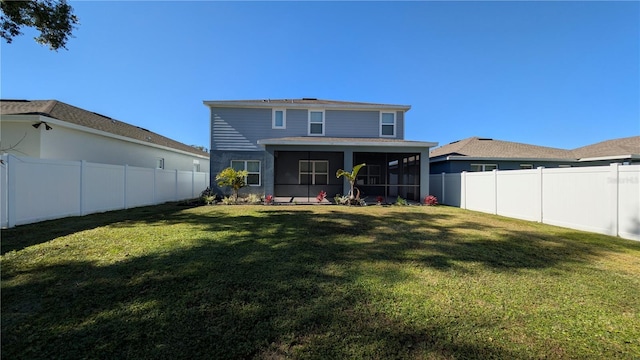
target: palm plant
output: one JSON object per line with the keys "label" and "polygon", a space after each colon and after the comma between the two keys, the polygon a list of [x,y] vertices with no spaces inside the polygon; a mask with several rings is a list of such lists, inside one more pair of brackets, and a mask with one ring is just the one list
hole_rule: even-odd
{"label": "palm plant", "polygon": [[351,172],[347,172],[342,169],[338,169],[336,173],[336,177],[339,178],[342,176],[349,181],[350,185],[349,199],[353,202],[353,200],[359,199],[359,189],[357,196],[354,192],[356,180],[358,173],[362,167],[367,165],[364,163],[358,165],[354,166]]}
{"label": "palm plant", "polygon": [[232,188],[233,192],[233,196],[234,202],[237,202],[239,190],[246,185],[246,178],[249,173],[245,170],[236,170],[231,167],[228,167],[217,174],[216,179],[219,186],[228,186]]}

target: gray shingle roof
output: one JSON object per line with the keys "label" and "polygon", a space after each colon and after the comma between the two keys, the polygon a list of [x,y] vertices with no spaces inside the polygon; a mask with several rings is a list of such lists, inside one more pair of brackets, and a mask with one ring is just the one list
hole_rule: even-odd
{"label": "gray shingle roof", "polygon": [[635,136],[626,138],[614,139],[605,141],[571,150],[539,146],[521,143],[475,137],[468,138],[445,145],[435,149],[430,152],[430,158],[433,159],[438,157],[451,156],[481,157],[488,158],[528,158],[551,159],[580,159],[613,156],[623,156],[634,155],[638,156],[640,153],[640,136]]}
{"label": "gray shingle roof", "polygon": [[569,150],[539,146],[521,143],[498,140],[476,137],[469,138],[454,142],[437,148],[430,152],[430,158],[442,156],[460,156],[475,157],[498,158],[530,158],[553,159],[573,159],[575,155]]}
{"label": "gray shingle roof", "polygon": [[576,157],[581,159],[588,158],[625,155],[640,155],[640,136],[634,136],[632,137],[622,138],[604,141],[594,144],[574,149],[573,152]]}
{"label": "gray shingle roof", "polygon": [[5,115],[25,115],[34,114],[41,115],[74,124],[141,141],[171,148],[203,156],[208,156],[208,153],[199,150],[195,148],[137,126],[132,125],[115,119],[86,110],[55,100],[0,100],[0,114]]}

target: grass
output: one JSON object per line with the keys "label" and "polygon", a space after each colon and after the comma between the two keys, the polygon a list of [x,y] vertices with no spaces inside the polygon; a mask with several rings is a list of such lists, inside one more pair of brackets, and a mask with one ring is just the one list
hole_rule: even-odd
{"label": "grass", "polygon": [[169,204],[39,223],[2,231],[2,357],[8,359],[115,359],[223,358],[376,359],[403,358],[419,359],[613,359],[640,359],[640,243],[636,242],[446,207],[214,206],[187,208]]}

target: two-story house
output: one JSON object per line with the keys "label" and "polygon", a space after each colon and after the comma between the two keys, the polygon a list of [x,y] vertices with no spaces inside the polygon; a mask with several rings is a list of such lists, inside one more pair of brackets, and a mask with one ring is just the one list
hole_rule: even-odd
{"label": "two-story house", "polygon": [[[228,166],[248,171],[246,193],[271,194],[277,197],[314,197],[321,191],[326,191],[329,197],[339,194],[346,194],[349,188],[344,179],[334,176],[339,168],[350,172],[355,164],[366,163],[359,173],[357,185],[363,196],[373,200],[378,196],[393,198],[399,196],[411,200],[418,200],[429,194],[429,149],[438,143],[405,140],[405,115],[411,106],[355,102],[321,100],[313,98],[302,99],[209,101],[203,101],[211,110],[211,184],[215,185],[215,175]],[[219,193],[224,193],[226,189],[217,189]]]}

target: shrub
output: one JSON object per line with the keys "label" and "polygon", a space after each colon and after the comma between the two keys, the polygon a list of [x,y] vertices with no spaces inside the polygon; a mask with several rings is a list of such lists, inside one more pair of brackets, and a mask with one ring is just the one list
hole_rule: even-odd
{"label": "shrub", "polygon": [[262,202],[261,196],[253,193],[250,193],[245,199],[246,202],[250,204],[257,204],[261,202]]}
{"label": "shrub", "polygon": [[222,203],[226,205],[232,205],[236,204],[236,200],[235,198],[231,196],[227,196],[222,199]]}
{"label": "shrub", "polygon": [[245,180],[248,174],[247,170],[236,170],[230,167],[224,169],[216,176],[216,180],[219,186],[228,186],[232,188],[234,198],[234,202],[237,201],[238,195],[238,191],[243,187],[247,185]]}
{"label": "shrub", "polygon": [[408,203],[407,200],[402,198],[403,197],[398,196],[396,200],[395,205],[401,206],[405,206],[409,204]]}
{"label": "shrub", "polygon": [[428,206],[434,206],[438,205],[438,201],[436,197],[432,195],[429,195],[424,198],[424,204]]}
{"label": "shrub", "polygon": [[209,187],[208,187],[200,193],[200,201],[206,205],[210,205],[216,202],[217,196],[214,191],[214,190]]}

